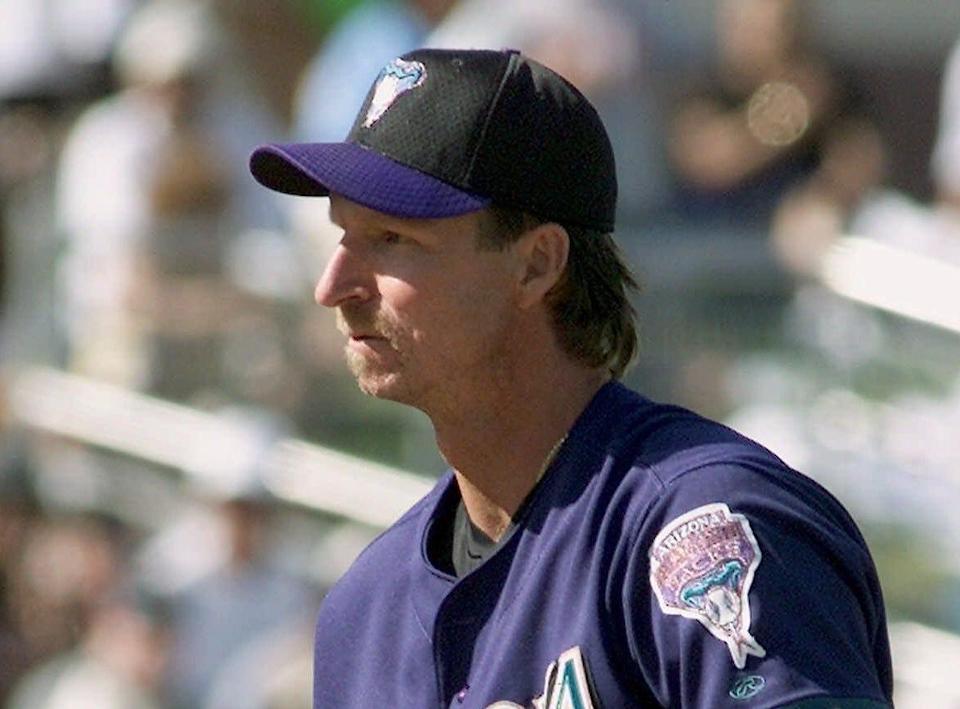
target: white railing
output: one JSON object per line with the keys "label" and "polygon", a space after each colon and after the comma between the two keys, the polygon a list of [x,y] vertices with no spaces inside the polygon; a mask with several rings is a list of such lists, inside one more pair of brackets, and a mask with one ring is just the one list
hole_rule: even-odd
{"label": "white railing", "polygon": [[430,489],[431,482],[416,475],[293,438],[266,439],[247,422],[224,414],[209,413],[48,368],[29,368],[18,372],[11,382],[10,405],[14,417],[23,425],[182,472],[200,485],[224,489],[244,487],[255,474],[259,484],[282,501],[294,503],[376,527],[386,527]]}
{"label": "white railing", "polygon": [[851,236],[847,236],[837,241],[827,253],[820,274],[821,279],[828,288],[845,297],[898,315],[930,324],[960,334],[960,266],[913,251],[872,240]]}

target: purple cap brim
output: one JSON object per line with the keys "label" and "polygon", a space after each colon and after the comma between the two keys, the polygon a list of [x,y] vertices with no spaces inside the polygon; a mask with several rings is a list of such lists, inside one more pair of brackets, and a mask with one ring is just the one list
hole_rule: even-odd
{"label": "purple cap brim", "polygon": [[396,162],[357,143],[298,143],[294,144],[267,144],[256,148],[250,157],[250,171],[259,183],[275,191],[302,196],[324,196],[335,193],[364,206],[384,213],[407,218],[438,218],[455,216],[484,209],[492,200],[459,189],[422,172]]}

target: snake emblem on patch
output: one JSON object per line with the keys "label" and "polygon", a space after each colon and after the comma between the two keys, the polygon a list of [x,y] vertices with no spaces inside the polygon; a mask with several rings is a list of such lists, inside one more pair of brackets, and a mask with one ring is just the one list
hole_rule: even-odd
{"label": "snake emblem on patch", "polygon": [[751,617],[749,591],[761,559],[760,549],[746,516],[732,512],[725,503],[712,503],[695,509],[669,522],[658,534],[650,548],[650,582],[664,614],[677,615],[699,621],[712,635],[726,644],[736,667],[743,669],[748,655],[765,657],[766,651],[749,632]]}

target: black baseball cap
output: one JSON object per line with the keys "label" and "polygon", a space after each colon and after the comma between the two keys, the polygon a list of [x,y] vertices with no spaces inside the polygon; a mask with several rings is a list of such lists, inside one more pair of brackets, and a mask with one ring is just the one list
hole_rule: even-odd
{"label": "black baseball cap", "polygon": [[333,192],[377,211],[408,218],[450,217],[483,209],[491,204],[524,210],[542,219],[607,232],[614,230],[617,189],[614,159],[609,137],[594,107],[573,85],[551,70],[516,51],[418,49],[389,62],[374,82],[346,140],[340,143],[265,144],[254,149],[249,167],[256,180],[270,189],[294,195],[325,196]]}

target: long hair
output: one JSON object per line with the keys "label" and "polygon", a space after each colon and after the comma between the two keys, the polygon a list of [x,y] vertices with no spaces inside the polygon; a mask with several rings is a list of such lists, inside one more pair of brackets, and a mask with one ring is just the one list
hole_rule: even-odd
{"label": "long hair", "polygon": [[[575,360],[591,368],[606,367],[614,378],[619,379],[631,364],[638,350],[638,338],[634,310],[628,298],[640,288],[610,234],[580,227],[561,224],[569,236],[569,254],[564,273],[547,295],[547,304],[551,311],[554,330],[564,351]],[[502,249],[514,242],[524,233],[544,221],[527,213],[511,208],[493,206],[488,211],[492,224],[480,231],[478,247],[490,249]]]}

